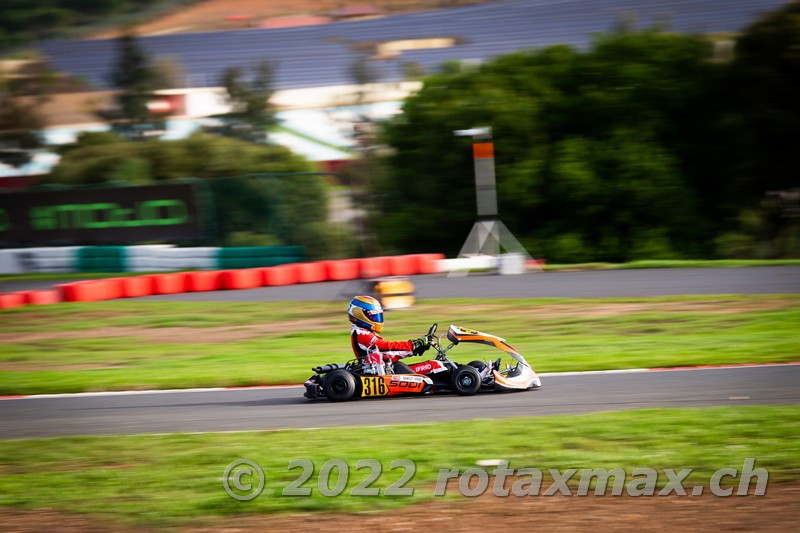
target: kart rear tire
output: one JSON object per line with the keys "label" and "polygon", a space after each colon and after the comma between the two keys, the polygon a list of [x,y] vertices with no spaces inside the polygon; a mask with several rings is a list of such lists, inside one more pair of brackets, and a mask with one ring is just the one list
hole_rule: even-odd
{"label": "kart rear tire", "polygon": [[350,371],[339,369],[327,374],[324,378],[322,384],[322,388],[326,396],[330,401],[337,402],[346,401],[353,398],[357,389],[355,376]]}
{"label": "kart rear tire", "polygon": [[483,361],[479,360],[475,360],[468,363],[468,366],[475,368],[480,372],[487,366],[487,363]]}
{"label": "kart rear tire", "polygon": [[479,372],[473,367],[469,365],[461,365],[453,373],[451,384],[455,392],[463,396],[475,395],[480,389],[481,385],[481,378]]}

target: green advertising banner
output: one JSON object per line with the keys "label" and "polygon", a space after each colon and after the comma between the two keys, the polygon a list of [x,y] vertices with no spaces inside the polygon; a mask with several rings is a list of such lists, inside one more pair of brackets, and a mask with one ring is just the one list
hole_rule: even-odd
{"label": "green advertising banner", "polygon": [[159,241],[194,241],[202,238],[201,222],[194,188],[190,183],[88,189],[72,189],[0,193],[0,246],[33,246],[107,244],[124,244]]}

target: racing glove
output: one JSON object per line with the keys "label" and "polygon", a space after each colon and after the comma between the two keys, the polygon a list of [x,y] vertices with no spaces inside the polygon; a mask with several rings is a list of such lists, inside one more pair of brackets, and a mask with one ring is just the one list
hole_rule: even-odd
{"label": "racing glove", "polygon": [[429,349],[431,345],[429,336],[426,336],[421,338],[412,340],[412,351],[414,355],[420,355]]}

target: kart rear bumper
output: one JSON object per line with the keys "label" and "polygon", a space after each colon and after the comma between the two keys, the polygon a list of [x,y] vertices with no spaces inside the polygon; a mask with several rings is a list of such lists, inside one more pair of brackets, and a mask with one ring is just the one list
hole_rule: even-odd
{"label": "kart rear bumper", "polygon": [[305,389],[304,396],[309,399],[316,399],[324,396],[322,389],[318,382],[314,380],[308,380],[304,383]]}

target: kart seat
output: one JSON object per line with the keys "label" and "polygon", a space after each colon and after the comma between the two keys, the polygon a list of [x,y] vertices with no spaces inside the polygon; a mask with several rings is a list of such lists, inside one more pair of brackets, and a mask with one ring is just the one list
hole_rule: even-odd
{"label": "kart seat", "polygon": [[404,363],[400,361],[395,361],[393,370],[395,374],[413,374],[415,373],[409,366]]}

